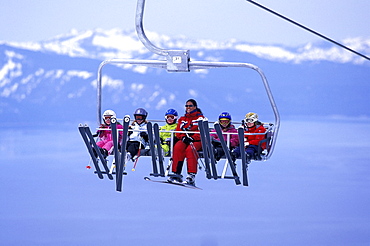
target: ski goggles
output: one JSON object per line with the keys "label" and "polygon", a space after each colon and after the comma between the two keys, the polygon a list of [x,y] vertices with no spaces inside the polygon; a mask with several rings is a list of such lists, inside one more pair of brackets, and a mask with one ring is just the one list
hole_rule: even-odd
{"label": "ski goggles", "polygon": [[253,123],[256,121],[253,119],[249,118],[244,120],[246,121],[244,122],[249,123]]}
{"label": "ski goggles", "polygon": [[224,126],[225,125],[226,125],[230,123],[230,120],[228,119],[222,120],[224,119],[220,119],[219,122],[220,124]]}
{"label": "ski goggles", "polygon": [[166,115],[165,117],[166,119],[170,119],[174,120],[176,117],[173,115]]}
{"label": "ski goggles", "polygon": [[140,115],[136,115],[135,118],[135,120],[144,120],[144,116]]}

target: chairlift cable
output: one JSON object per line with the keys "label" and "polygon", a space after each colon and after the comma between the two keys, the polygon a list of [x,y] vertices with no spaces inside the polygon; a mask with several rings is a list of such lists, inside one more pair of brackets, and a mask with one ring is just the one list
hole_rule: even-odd
{"label": "chairlift cable", "polygon": [[269,12],[298,26],[320,37],[341,47],[362,57],[368,60],[370,60],[370,58],[367,56],[348,47],[336,41],[317,32],[303,25],[284,16],[252,0],[245,0]]}

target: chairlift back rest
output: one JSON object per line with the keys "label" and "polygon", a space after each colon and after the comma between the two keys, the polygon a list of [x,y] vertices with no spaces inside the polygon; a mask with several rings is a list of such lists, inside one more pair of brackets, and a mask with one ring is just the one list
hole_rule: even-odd
{"label": "chairlift back rest", "polygon": [[[258,150],[255,157],[253,158],[256,160],[260,160],[263,158],[260,156],[264,155],[263,151],[266,150],[267,152],[267,154],[271,147],[272,141],[271,141],[273,133],[273,128],[272,130],[273,125],[272,123],[268,123],[267,125],[266,123],[262,125],[265,127],[266,131],[265,135],[265,139],[264,139],[260,141],[258,146]],[[142,149],[141,155],[144,156],[151,156],[150,151],[147,149]],[[204,157],[203,152],[203,150],[202,149],[198,151],[199,158],[203,158]],[[266,148],[263,148],[263,143],[266,143]],[[224,156],[220,158],[225,160],[226,156]],[[102,130],[110,130],[108,129],[99,129]],[[214,129],[212,128],[210,128],[210,131]],[[113,153],[110,154],[113,155]],[[133,130],[128,130],[131,131]]]}
{"label": "chairlift back rest", "polygon": [[[273,132],[273,128],[274,124],[272,123],[262,123],[262,124],[265,128],[266,129],[265,138],[259,142],[258,149],[256,154],[253,159],[256,160],[262,160],[262,155],[264,155],[268,154],[269,150],[270,150],[272,143],[271,139],[272,139]],[[198,153],[200,158],[203,158],[203,151],[202,149],[198,151]],[[226,159],[226,157],[225,155],[220,158],[222,159]],[[266,143],[265,146],[267,147],[263,148],[263,144]],[[268,151],[267,152],[267,153],[263,153],[264,150]],[[210,131],[214,129],[210,128]]]}

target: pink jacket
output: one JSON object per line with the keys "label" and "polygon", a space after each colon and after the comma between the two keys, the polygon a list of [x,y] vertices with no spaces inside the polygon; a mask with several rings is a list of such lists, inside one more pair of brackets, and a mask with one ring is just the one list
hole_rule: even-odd
{"label": "pink jacket", "polygon": [[[229,136],[230,142],[230,147],[233,148],[234,148],[239,145],[239,139],[237,134],[223,134],[223,137],[226,142],[228,138],[228,135],[231,135]],[[228,132],[237,133],[237,129],[235,129],[235,126],[231,124],[229,127],[222,129],[223,132]],[[211,134],[210,136],[216,140],[220,140],[219,139],[217,134]],[[216,130],[214,129],[210,132],[216,132]]]}
{"label": "pink jacket", "polygon": [[[110,130],[98,130],[98,132],[97,133],[100,139],[100,141],[106,142],[113,141],[112,133],[110,129],[112,128],[109,125],[101,124],[99,128],[105,128]],[[123,135],[123,131],[119,131],[119,137],[118,142],[120,143],[122,139]],[[117,126],[117,129],[123,129],[123,127],[122,125],[118,123],[116,126]]]}

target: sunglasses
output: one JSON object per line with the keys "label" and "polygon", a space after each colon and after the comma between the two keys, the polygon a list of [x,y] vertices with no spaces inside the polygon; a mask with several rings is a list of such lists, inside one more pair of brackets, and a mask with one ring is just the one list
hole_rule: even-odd
{"label": "sunglasses", "polygon": [[188,107],[194,107],[194,105],[185,105],[186,109]]}

